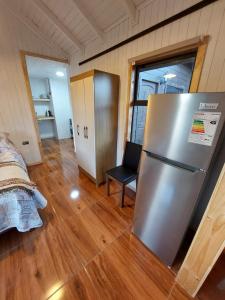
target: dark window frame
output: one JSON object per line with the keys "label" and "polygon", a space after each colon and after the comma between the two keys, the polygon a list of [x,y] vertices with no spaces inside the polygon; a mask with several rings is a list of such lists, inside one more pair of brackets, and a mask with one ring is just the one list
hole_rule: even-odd
{"label": "dark window frame", "polygon": [[[184,89],[183,88],[179,88],[176,86],[171,84],[167,84],[166,88],[166,92],[168,87],[173,88],[178,90],[182,90],[181,93],[182,93]],[[190,85],[189,88],[190,90]],[[168,92],[168,94],[169,94],[169,93]]]}
{"label": "dark window frame", "polygon": [[[154,69],[163,65],[166,64],[166,66],[173,65],[180,62],[183,59],[192,58],[190,57],[195,57],[195,61],[193,65],[192,76],[193,76],[196,59],[198,49],[194,50],[189,52],[190,53],[178,55],[163,59],[163,58],[154,62],[139,64],[135,65],[134,70],[134,85],[133,100],[131,103],[132,108],[133,106],[132,113],[131,127],[130,134],[130,141],[132,141],[133,131],[134,111],[134,107],[137,106],[147,106],[148,104],[148,100],[138,99],[137,100],[138,90],[139,76],[140,72],[146,69],[147,70]],[[189,91],[190,90],[191,82],[190,80],[190,84],[188,90]]]}

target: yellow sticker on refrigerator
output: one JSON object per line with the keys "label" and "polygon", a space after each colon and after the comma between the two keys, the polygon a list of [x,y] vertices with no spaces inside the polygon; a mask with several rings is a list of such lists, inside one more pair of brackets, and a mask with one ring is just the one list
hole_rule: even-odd
{"label": "yellow sticker on refrigerator", "polygon": [[211,146],[212,144],[220,118],[221,114],[220,112],[204,112],[200,111],[202,112],[197,112],[193,115],[192,119],[192,123],[188,139],[188,142],[207,146]]}

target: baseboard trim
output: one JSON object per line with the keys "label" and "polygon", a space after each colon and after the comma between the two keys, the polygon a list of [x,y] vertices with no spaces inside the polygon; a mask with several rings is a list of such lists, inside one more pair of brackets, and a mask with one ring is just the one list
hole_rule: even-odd
{"label": "baseboard trim", "polygon": [[93,177],[86,171],[81,167],[78,165],[78,167],[79,171],[85,175],[92,181],[95,183],[96,183],[96,179]]}
{"label": "baseboard trim", "polygon": [[42,164],[44,162],[42,161],[38,161],[40,162],[31,163],[27,164],[27,167],[30,167]]}

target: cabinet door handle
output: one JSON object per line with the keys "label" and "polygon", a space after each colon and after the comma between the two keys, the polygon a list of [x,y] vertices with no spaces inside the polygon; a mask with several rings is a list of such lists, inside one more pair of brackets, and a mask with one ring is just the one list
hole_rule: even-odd
{"label": "cabinet door handle", "polygon": [[86,138],[86,130],[85,132],[86,128],[84,125],[83,132],[84,138]]}
{"label": "cabinet door handle", "polygon": [[79,125],[77,125],[77,134],[79,135],[80,134],[79,131]]}
{"label": "cabinet door handle", "polygon": [[88,127],[86,127],[86,137],[88,140]]}

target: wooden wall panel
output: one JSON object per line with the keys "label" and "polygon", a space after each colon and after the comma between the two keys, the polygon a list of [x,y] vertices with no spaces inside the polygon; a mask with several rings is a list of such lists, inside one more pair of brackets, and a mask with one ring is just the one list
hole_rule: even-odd
{"label": "wooden wall panel", "polygon": [[[27,163],[35,163],[41,160],[37,138],[31,112],[21,63],[19,50],[21,49],[51,56],[59,57],[63,57],[60,51],[50,49],[22,24],[18,22],[15,18],[5,7],[0,5],[0,35],[1,39],[0,56],[0,131],[8,131],[12,140],[21,151],[25,158]],[[29,139],[29,145],[22,146],[22,141],[24,141]]]}
{"label": "wooden wall panel", "polygon": [[195,296],[214,265],[216,261],[221,254],[225,247],[225,196],[225,165],[222,170],[207,208],[194,238],[184,261],[180,269],[176,279],[179,284],[193,297]]}
{"label": "wooden wall panel", "polygon": [[[114,51],[96,59],[79,67],[77,63],[81,60],[89,57],[94,54],[103,50],[106,46],[99,46],[95,42],[88,44],[85,56],[74,55],[71,59],[71,74],[74,75],[94,68],[109,72],[115,73],[120,75],[119,125],[118,140],[118,163],[122,159],[124,136],[126,124],[125,116],[126,112],[127,87],[128,77],[127,71],[128,67],[128,59],[135,56],[159,49],[163,46],[167,46],[199,35],[210,35],[210,39],[205,59],[199,87],[199,91],[225,91],[225,77],[221,78],[225,73],[225,42],[222,36],[224,32],[225,12],[225,0],[220,0],[200,10],[173,23],[134,41]],[[184,0],[155,0],[144,3],[140,8],[140,24],[132,27],[127,19],[123,21],[106,33],[106,38],[108,42],[107,47],[112,45],[135,33],[137,30],[141,30],[154,24],[163,18],[168,17],[200,1],[194,0],[188,1]],[[218,66],[221,76],[216,73]]]}
{"label": "wooden wall panel", "polygon": [[215,55],[215,50],[217,47],[218,40],[220,39],[219,33],[222,22],[224,18],[224,12],[225,8],[224,1],[222,0],[217,2],[219,3],[214,3],[211,8],[212,10],[211,18],[207,20],[205,20],[205,26],[208,26],[207,31],[211,38],[207,49],[207,54],[205,60],[201,77],[201,82],[199,87],[199,91],[203,91],[207,92],[214,91],[219,91],[215,89],[213,90],[212,91],[208,85],[207,87],[209,74],[211,73],[211,69],[213,66],[213,59]]}

